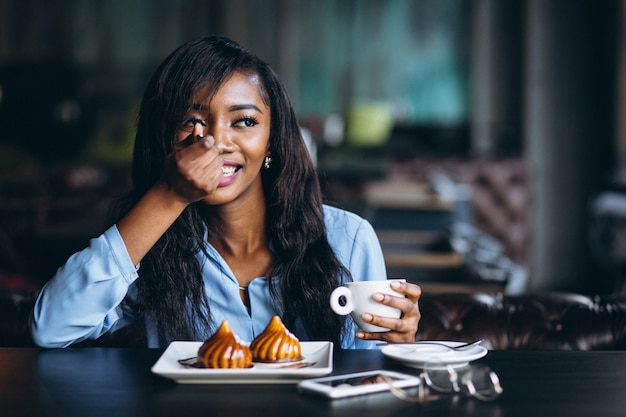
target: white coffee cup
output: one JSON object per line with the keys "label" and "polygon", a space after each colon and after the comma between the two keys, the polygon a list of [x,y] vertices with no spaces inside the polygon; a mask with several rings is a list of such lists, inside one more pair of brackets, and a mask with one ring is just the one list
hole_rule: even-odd
{"label": "white coffee cup", "polygon": [[[399,309],[385,305],[373,300],[373,295],[377,293],[384,293],[404,298],[404,294],[397,292],[391,288],[390,284],[394,281],[404,282],[406,279],[387,279],[389,280],[370,281],[352,282],[346,283],[342,286],[338,287],[331,293],[330,300],[330,305],[334,312],[340,315],[352,314],[353,319],[362,330],[368,332],[385,332],[391,329],[381,327],[366,323],[362,319],[362,314],[367,313],[379,316],[395,318],[400,318],[401,312]],[[345,299],[345,305],[339,304],[342,297]]]}

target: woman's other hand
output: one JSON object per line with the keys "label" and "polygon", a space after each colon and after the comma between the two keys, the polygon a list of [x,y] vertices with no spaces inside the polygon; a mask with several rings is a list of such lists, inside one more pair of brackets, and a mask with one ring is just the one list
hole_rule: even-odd
{"label": "woman's other hand", "polygon": [[401,343],[414,342],[421,316],[419,309],[418,301],[421,295],[421,289],[418,285],[401,281],[395,281],[390,284],[394,290],[405,295],[405,297],[401,297],[380,293],[374,294],[374,300],[383,304],[400,309],[402,311],[400,318],[394,318],[379,316],[367,313],[362,317],[365,322],[378,326],[392,329],[388,332],[366,332],[360,331],[355,334],[359,339],[368,340],[380,340],[392,343]]}

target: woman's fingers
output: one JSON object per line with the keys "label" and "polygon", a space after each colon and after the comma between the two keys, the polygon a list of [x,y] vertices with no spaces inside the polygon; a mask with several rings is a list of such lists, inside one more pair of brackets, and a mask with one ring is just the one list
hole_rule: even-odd
{"label": "woman's fingers", "polygon": [[393,343],[413,342],[415,338],[421,316],[418,301],[421,295],[421,291],[420,287],[412,283],[400,282],[394,282],[392,285],[393,289],[405,295],[405,297],[400,297],[381,293],[375,294],[374,300],[383,304],[397,308],[402,312],[400,318],[383,317],[368,313],[364,314],[362,318],[366,322],[380,327],[389,328],[389,332],[370,333],[366,332],[358,332],[357,337],[366,340],[384,340]]}
{"label": "woman's fingers", "polygon": [[216,188],[223,175],[222,169],[223,161],[218,150],[214,145],[214,140],[212,136],[205,137],[195,127],[193,132],[183,140],[175,144],[171,152],[166,159],[164,176],[168,185],[184,199],[193,202],[200,200],[213,192]]}

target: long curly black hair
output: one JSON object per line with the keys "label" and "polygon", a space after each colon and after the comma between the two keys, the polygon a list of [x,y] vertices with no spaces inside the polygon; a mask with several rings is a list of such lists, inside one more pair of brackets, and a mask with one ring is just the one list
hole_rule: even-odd
{"label": "long curly black hair", "polygon": [[[336,257],[327,240],[322,208],[323,199],[316,171],[303,141],[291,102],[280,80],[269,65],[233,41],[222,37],[206,37],[187,42],[172,53],[158,68],[148,85],[142,101],[138,120],[132,171],[133,191],[123,211],[127,211],[152,187],[162,174],[164,161],[172,149],[182,118],[191,104],[194,93],[201,87],[210,85],[212,95],[236,71],[260,77],[262,96],[271,109],[270,148],[272,158],[271,168],[262,170],[262,179],[266,201],[266,231],[278,261],[272,276],[279,277],[269,282],[272,299],[286,326],[292,330],[299,321],[311,339],[330,340],[339,346],[345,330],[345,318],[332,312],[328,305],[330,292],[344,280],[351,280],[349,272]],[[174,340],[196,340],[204,335],[198,334],[198,323],[215,329],[211,316],[211,306],[206,296],[198,254],[207,248],[206,234],[214,233],[206,219],[206,206],[200,202],[189,206],[142,260],[134,308],[138,313],[155,321],[163,345]]]}

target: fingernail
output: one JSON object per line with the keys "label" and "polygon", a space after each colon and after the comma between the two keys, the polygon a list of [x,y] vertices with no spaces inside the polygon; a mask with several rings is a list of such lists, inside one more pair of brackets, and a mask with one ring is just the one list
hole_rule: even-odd
{"label": "fingernail", "polygon": [[394,282],[390,282],[392,283],[390,284],[392,288],[398,289],[402,287],[402,284],[401,283],[397,281],[392,281]]}
{"label": "fingernail", "polygon": [[384,297],[385,296],[381,293],[377,293],[373,295],[373,300],[376,301],[383,301]]}
{"label": "fingernail", "polygon": [[369,322],[373,320],[373,316],[372,315],[368,313],[364,313],[362,316],[362,319],[367,322]]}
{"label": "fingernail", "polygon": [[356,335],[357,338],[362,339],[364,338],[364,333],[362,332],[357,332]]}

